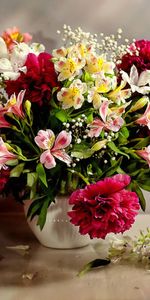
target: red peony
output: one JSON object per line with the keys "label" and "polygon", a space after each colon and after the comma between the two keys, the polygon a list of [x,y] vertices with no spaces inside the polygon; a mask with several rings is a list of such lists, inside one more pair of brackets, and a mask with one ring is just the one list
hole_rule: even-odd
{"label": "red peony", "polygon": [[136,55],[132,43],[130,49],[132,51],[132,55],[130,54],[126,54],[122,57],[121,62],[118,66],[118,68],[123,70],[128,73],[129,73],[132,65],[134,64],[137,68],[139,72],[140,73],[145,70],[150,69],[150,41],[146,40],[137,40],[135,43],[135,45],[139,52],[139,55]]}
{"label": "red peony", "polygon": [[9,179],[10,173],[11,172],[7,169],[1,169],[0,172],[0,192],[2,192],[4,190],[5,186]]}
{"label": "red peony", "polygon": [[26,99],[30,100],[31,102],[35,102],[42,106],[43,103],[47,103],[50,101],[53,87],[57,87],[58,86],[57,77],[56,73],[54,69],[54,65],[52,61],[51,60],[52,56],[50,54],[43,52],[44,53],[40,53],[37,57],[36,55],[32,53],[28,54],[27,59],[25,65],[27,68],[27,72],[25,73],[22,72],[17,80],[10,80],[6,81],[6,90],[9,96],[11,96],[14,92],[18,95],[21,90],[26,90]]}
{"label": "red peony", "polygon": [[90,238],[105,238],[108,233],[122,233],[130,228],[134,221],[140,207],[138,198],[135,192],[128,191],[124,188],[130,183],[130,177],[127,175],[118,174],[110,178],[106,178],[94,184],[87,185],[84,189],[79,189],[72,193],[69,200],[69,204],[73,205],[72,211],[68,212],[68,214],[71,218],[71,223],[79,227],[79,232],[83,235],[88,233],[90,236]]}

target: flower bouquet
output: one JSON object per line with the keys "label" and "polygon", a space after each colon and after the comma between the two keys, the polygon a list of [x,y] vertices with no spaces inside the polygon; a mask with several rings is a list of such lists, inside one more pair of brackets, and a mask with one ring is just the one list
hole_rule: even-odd
{"label": "flower bouquet", "polygon": [[31,42],[31,35],[23,34],[16,28],[5,31],[0,38],[0,172],[0,193],[13,193],[17,200],[24,201],[32,200],[27,216],[32,219],[38,215],[38,224],[42,230],[45,223],[48,206],[55,202],[56,195],[69,195],[70,210],[68,213],[71,223],[79,227],[79,232],[83,235],[89,234],[90,238],[105,238],[108,233],[122,233],[131,227],[140,208],[145,209],[145,202],[142,189],[150,191],[150,102],[149,98],[150,90],[150,42],[143,40],[130,42],[126,39],[121,43],[121,29],[114,35],[106,36],[86,33],[79,28],[74,31],[68,26],[64,25],[62,36],[63,46],[52,51],[52,55],[46,52],[43,45]]}

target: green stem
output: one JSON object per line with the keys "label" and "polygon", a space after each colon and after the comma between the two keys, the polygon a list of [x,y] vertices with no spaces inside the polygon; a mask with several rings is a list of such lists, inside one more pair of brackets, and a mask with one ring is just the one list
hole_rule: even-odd
{"label": "green stem", "polygon": [[87,178],[82,175],[81,173],[74,170],[72,170],[68,169],[68,171],[72,173],[78,175],[76,176],[80,177],[88,186],[90,183]]}

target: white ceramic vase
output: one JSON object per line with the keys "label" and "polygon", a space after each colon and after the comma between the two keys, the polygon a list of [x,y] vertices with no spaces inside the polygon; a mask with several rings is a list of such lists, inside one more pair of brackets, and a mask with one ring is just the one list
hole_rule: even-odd
{"label": "white ceramic vase", "polygon": [[[31,222],[28,218],[27,221],[29,226],[34,234],[41,244],[47,247],[61,249],[68,249],[82,247],[88,245],[91,239],[87,236],[82,236],[78,231],[78,227],[75,226],[70,223],[67,213],[71,208],[68,204],[68,197],[62,196],[57,196],[55,200],[55,203],[52,203],[48,209],[47,214],[46,221],[44,226],[42,230],[39,229],[41,228],[37,225],[37,221],[38,217],[36,215]],[[29,201],[25,201],[24,206],[25,215],[27,215],[27,212],[29,207],[31,203],[30,199]]]}

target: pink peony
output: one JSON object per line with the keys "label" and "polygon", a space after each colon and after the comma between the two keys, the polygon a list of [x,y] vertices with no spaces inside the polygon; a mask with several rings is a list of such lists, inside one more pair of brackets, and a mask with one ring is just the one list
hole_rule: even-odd
{"label": "pink peony", "polygon": [[53,87],[57,87],[58,85],[57,80],[57,76],[55,72],[53,63],[51,60],[52,56],[50,54],[43,52],[44,53],[40,53],[37,57],[36,55],[32,53],[28,54],[27,59],[25,63],[26,69],[27,67],[27,72],[25,73],[22,72],[17,80],[10,80],[6,81],[6,90],[9,96],[11,96],[14,92],[17,96],[21,90],[26,90],[26,95],[25,93],[26,98],[32,102],[36,102],[37,104],[41,105],[50,101],[52,95],[52,91]]}
{"label": "pink peony", "polygon": [[143,71],[149,69],[150,69],[150,41],[146,40],[137,40],[135,43],[135,45],[139,52],[139,55],[136,54],[132,43],[130,49],[132,51],[132,55],[127,53],[122,57],[121,62],[118,66],[118,68],[123,70],[129,74],[132,65],[134,65],[137,67],[139,74]]}
{"label": "pink peony", "polygon": [[89,234],[91,238],[105,238],[108,233],[122,233],[130,228],[134,221],[140,207],[138,198],[135,192],[132,192],[124,188],[130,183],[130,177],[127,175],[119,174],[114,176],[97,182],[97,183],[88,185],[83,189],[79,189],[72,193],[69,200],[69,204],[73,205],[72,210],[68,214],[71,218],[71,223],[77,226],[79,226],[79,230],[82,235]]}

